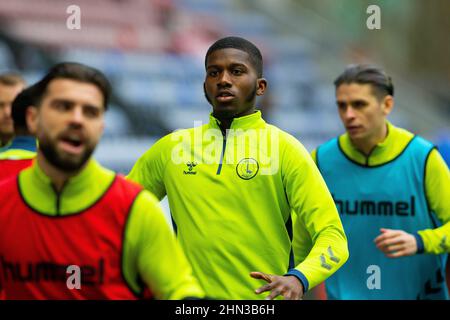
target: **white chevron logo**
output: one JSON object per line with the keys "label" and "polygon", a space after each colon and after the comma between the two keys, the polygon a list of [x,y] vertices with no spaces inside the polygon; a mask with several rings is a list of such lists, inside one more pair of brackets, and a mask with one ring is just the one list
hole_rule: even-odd
{"label": "white chevron logo", "polygon": [[[340,262],[340,258],[337,257],[333,252],[331,246],[329,246],[327,250],[328,256],[329,254],[329,259],[333,262],[338,263]],[[321,254],[320,258],[322,267],[328,270],[331,270],[332,268],[332,264],[331,266],[328,262],[327,264],[327,260],[324,254]]]}

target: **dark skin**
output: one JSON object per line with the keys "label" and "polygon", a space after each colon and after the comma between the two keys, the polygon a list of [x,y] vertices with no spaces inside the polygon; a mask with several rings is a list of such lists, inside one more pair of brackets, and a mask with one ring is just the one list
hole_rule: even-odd
{"label": "dark skin", "polygon": [[270,291],[270,294],[266,298],[266,300],[272,300],[279,296],[283,296],[285,300],[301,300],[304,293],[304,289],[302,284],[298,278],[294,276],[286,276],[272,275],[260,272],[251,272],[250,276],[256,279],[264,280],[268,283],[255,290],[255,294],[260,294],[264,292]]}
{"label": "dark skin", "polygon": [[255,112],[255,97],[263,95],[267,86],[267,81],[263,78],[259,77],[253,65],[247,52],[231,48],[215,50],[208,56],[206,64],[206,75],[204,85],[205,95],[213,108],[213,114],[221,123],[221,130],[229,129],[234,118],[245,116]]}
{"label": "dark skin", "polygon": [[[255,104],[256,96],[260,96],[264,94],[267,86],[267,81],[263,78],[259,76],[247,52],[231,48],[215,50],[208,57],[206,63],[206,76],[204,84],[204,89],[206,98],[213,108],[213,114],[220,122],[220,126],[223,131],[230,128],[233,119],[249,115],[255,112]],[[271,275],[258,271],[249,273],[252,278],[264,280],[268,283],[255,290],[256,295],[269,291],[270,293],[266,299],[271,300],[281,295],[288,300],[298,300],[302,298],[304,289],[298,278],[294,276],[287,276]]]}

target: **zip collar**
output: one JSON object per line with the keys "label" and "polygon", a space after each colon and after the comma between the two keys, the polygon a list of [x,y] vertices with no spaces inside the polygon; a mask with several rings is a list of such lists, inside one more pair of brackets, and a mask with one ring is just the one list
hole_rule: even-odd
{"label": "zip collar", "polygon": [[388,121],[386,121],[387,127],[387,135],[384,140],[377,144],[371,151],[369,155],[365,155],[354,146],[347,132],[339,137],[339,144],[342,151],[347,157],[361,165],[368,166],[376,166],[391,161],[401,153],[415,135],[403,129],[394,126]]}
{"label": "zip collar", "polygon": [[21,194],[26,204],[36,211],[43,214],[53,216],[77,213],[86,209],[92,205],[106,192],[113,181],[115,176],[113,172],[100,166],[95,160],[91,159],[79,174],[67,180],[63,188],[60,192],[56,191],[50,179],[42,170],[36,160],[31,167],[22,171],[19,176],[19,186]]}
{"label": "zip collar", "polygon": [[[248,129],[254,129],[259,128],[264,126],[266,122],[262,118],[261,112],[257,109],[254,113],[238,118],[234,118],[231,124],[230,129],[236,130],[237,129],[247,130]],[[210,117],[209,126],[216,129],[220,129],[220,120],[214,117],[211,112]]]}

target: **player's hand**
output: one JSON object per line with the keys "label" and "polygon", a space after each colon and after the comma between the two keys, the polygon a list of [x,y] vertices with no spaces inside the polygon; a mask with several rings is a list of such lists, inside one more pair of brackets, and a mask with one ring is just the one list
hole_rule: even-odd
{"label": "player's hand", "polygon": [[271,291],[270,295],[266,297],[266,300],[271,300],[275,299],[279,295],[283,296],[287,300],[301,300],[303,296],[304,289],[302,284],[297,277],[293,276],[285,276],[271,275],[260,272],[251,272],[250,276],[256,279],[260,279],[264,280],[268,283],[257,289],[255,291],[256,294],[261,294],[262,292]]}
{"label": "player's hand", "polygon": [[402,230],[398,230],[386,229],[380,229],[381,233],[374,241],[377,248],[386,254],[387,257],[394,258],[409,256],[413,255],[417,253],[417,243],[416,239],[413,235],[406,232]]}

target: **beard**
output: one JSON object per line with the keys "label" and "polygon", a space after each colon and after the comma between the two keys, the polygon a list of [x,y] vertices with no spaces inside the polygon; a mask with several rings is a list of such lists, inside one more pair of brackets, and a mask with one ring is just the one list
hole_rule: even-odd
{"label": "beard", "polygon": [[12,122],[3,122],[5,123],[0,123],[0,145],[9,141],[14,137],[14,128]]}
{"label": "beard", "polygon": [[257,87],[256,83],[254,87],[252,90],[246,98],[245,101],[245,103],[250,103],[255,100],[257,88]]}
{"label": "beard", "polygon": [[[220,118],[225,119],[231,119],[246,111],[246,110],[240,111],[242,112],[237,113],[236,114],[237,110],[217,110],[215,109],[211,99],[210,99],[206,90],[205,85],[203,87],[204,95],[209,104],[213,107],[213,115]],[[244,100],[245,105],[246,104],[252,104],[255,100],[257,90],[257,86],[256,83],[254,87],[252,90],[247,96]]]}
{"label": "beard", "polygon": [[56,146],[56,142],[52,142],[50,138],[46,135],[45,135],[39,139],[39,148],[42,152],[47,161],[52,165],[62,171],[69,172],[76,172],[84,166],[91,156],[95,148],[95,146],[86,145],[84,152],[79,156],[75,156],[67,154],[58,150]]}

